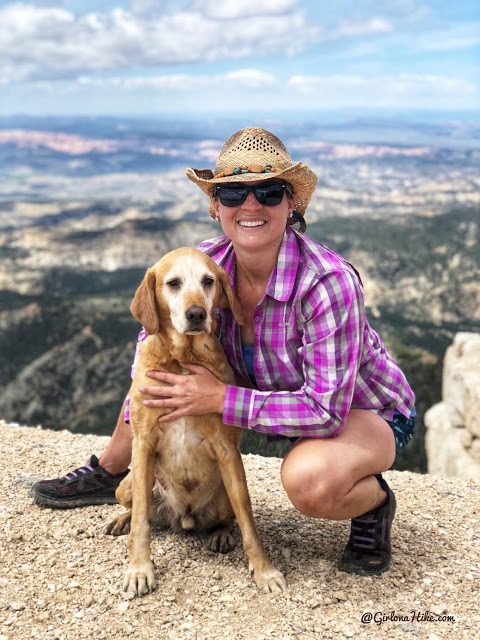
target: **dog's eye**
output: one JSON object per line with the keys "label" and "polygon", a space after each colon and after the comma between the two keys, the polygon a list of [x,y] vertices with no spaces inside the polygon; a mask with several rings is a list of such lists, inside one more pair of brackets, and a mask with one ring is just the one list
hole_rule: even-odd
{"label": "dog's eye", "polygon": [[202,283],[205,287],[209,287],[213,285],[214,281],[214,279],[210,277],[206,276],[206,278],[205,276]]}
{"label": "dog's eye", "polygon": [[180,280],[177,278],[175,278],[167,282],[167,284],[170,288],[174,289],[178,289],[180,286]]}

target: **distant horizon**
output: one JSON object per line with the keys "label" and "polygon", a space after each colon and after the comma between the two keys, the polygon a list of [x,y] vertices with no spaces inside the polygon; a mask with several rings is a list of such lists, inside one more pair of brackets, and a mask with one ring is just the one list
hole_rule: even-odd
{"label": "distant horizon", "polygon": [[[480,147],[480,118],[478,113],[465,110],[454,110],[433,112],[424,110],[370,110],[344,109],[342,110],[291,111],[271,112],[268,117],[253,113],[216,113],[204,114],[187,112],[183,113],[143,114],[56,114],[42,115],[16,114],[0,117],[0,148],[8,154],[8,144],[34,146],[70,146],[77,149],[79,139],[98,139],[101,147],[107,140],[116,141],[123,140],[130,151],[141,139],[148,154],[148,140],[216,140],[219,145],[234,132],[248,126],[257,126],[272,131],[289,145],[292,141],[310,139],[329,144],[382,145],[401,147],[424,146],[440,148],[479,151]],[[64,137],[63,143],[45,139],[37,134]]]}
{"label": "distant horizon", "polygon": [[385,121],[389,120],[406,122],[410,122],[413,118],[435,122],[456,119],[480,123],[480,110],[475,108],[443,108],[434,110],[428,109],[392,107],[369,108],[341,107],[343,108],[294,109],[296,108],[272,110],[268,115],[243,109],[236,111],[213,110],[194,113],[190,110],[181,110],[174,112],[115,112],[111,111],[99,112],[52,112],[41,114],[18,111],[0,115],[0,122],[10,119],[19,118],[44,120],[53,119],[84,119],[93,120],[97,119],[150,120],[188,120],[196,122],[211,118],[223,121],[236,120],[240,118],[249,118],[265,121],[273,121],[279,118],[287,120],[300,117],[303,121],[312,118],[319,118],[323,122],[338,123],[346,118],[350,121],[372,120]]}

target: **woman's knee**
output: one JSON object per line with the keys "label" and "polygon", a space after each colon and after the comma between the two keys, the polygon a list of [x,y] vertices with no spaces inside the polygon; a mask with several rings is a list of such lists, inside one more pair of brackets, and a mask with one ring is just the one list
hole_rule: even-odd
{"label": "woman's knee", "polygon": [[343,498],[351,487],[347,487],[344,479],[337,476],[334,472],[317,461],[302,460],[297,458],[295,459],[284,459],[281,470],[281,480],[289,499],[294,507],[301,513],[310,517],[334,519],[342,503]]}

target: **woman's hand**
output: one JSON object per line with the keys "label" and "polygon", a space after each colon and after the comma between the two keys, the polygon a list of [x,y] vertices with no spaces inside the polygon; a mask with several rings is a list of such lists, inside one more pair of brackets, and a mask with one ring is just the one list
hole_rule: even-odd
{"label": "woman's hand", "polygon": [[182,368],[190,371],[192,375],[182,375],[150,370],[147,375],[152,378],[169,384],[171,386],[143,386],[139,387],[140,392],[160,397],[157,399],[145,399],[142,404],[151,407],[162,407],[174,408],[172,412],[159,418],[159,422],[168,422],[187,415],[201,415],[211,413],[223,413],[223,408],[226,389],[226,385],[219,380],[206,368],[202,366],[179,362]]}

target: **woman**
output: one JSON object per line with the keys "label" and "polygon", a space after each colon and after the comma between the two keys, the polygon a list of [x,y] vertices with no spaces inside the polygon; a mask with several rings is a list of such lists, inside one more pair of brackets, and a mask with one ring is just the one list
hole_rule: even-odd
{"label": "woman", "polygon": [[[291,228],[297,221],[304,229],[304,214],[315,187],[316,176],[305,164],[292,162],[284,145],[273,134],[259,128],[248,128],[235,133],[223,146],[215,171],[188,169],[186,175],[210,197],[210,216],[219,220],[225,235],[200,245],[230,276],[246,318],[245,326],[236,325],[229,310],[219,310],[219,334],[237,378],[237,386],[223,384],[202,366],[183,365],[195,375],[182,376],[152,371],[152,377],[171,385],[144,387],[144,392],[159,397],[144,403],[149,406],[172,408],[172,412],[159,420],[166,422],[188,414],[223,413],[224,423],[262,432],[274,437],[288,437],[293,443],[282,463],[281,480],[293,507],[309,517],[337,520],[352,519],[350,539],[339,563],[340,570],[369,575],[384,572],[391,562],[390,529],[395,512],[395,496],[380,474],[389,468],[412,436],[414,424],[414,396],[405,378],[366,319],[361,281],[355,269],[335,253]],[[113,492],[130,462],[131,448],[127,398],[124,417],[120,417],[111,441],[99,462],[93,455],[89,464],[60,479],[35,484],[32,491],[37,503],[63,507],[114,501]]]}

